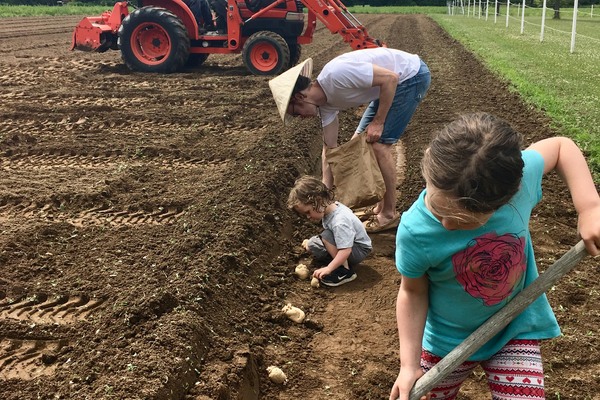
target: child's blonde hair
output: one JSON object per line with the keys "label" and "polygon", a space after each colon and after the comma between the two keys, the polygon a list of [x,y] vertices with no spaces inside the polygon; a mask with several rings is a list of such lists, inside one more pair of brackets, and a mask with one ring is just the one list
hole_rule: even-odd
{"label": "child's blonde hair", "polygon": [[523,173],[524,163],[521,156],[522,136],[505,121],[487,113],[464,114],[443,128],[431,142],[421,162],[422,173],[426,180],[434,186],[455,196],[462,207],[470,212],[486,213],[494,211],[510,201],[513,195],[518,191]]}
{"label": "child's blonde hair", "polygon": [[287,204],[288,208],[293,210],[297,205],[302,204],[312,206],[314,210],[320,211],[324,210],[327,206],[335,201],[335,197],[334,190],[329,188],[320,180],[312,176],[306,175],[297,179],[289,194]]}

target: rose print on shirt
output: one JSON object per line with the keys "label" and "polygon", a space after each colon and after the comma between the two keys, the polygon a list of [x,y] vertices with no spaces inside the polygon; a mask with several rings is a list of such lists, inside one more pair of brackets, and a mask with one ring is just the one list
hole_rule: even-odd
{"label": "rose print on shirt", "polygon": [[526,266],[524,251],[525,245],[525,238],[512,234],[506,234],[499,236],[495,233],[488,233],[471,241],[466,249],[454,255],[452,259],[454,270],[458,281],[470,295],[483,301],[486,306],[493,306],[508,298],[516,286],[521,282]]}

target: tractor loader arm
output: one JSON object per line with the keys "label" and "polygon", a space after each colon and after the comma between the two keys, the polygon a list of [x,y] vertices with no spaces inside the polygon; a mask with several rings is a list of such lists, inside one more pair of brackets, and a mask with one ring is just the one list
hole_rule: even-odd
{"label": "tractor loader arm", "polygon": [[370,36],[364,26],[351,14],[343,3],[339,0],[300,0],[303,5],[308,9],[308,23],[307,30],[303,36],[299,37],[298,43],[307,43],[311,41],[317,17],[333,34],[340,34],[347,43],[355,50],[366,48],[385,47],[385,43]]}

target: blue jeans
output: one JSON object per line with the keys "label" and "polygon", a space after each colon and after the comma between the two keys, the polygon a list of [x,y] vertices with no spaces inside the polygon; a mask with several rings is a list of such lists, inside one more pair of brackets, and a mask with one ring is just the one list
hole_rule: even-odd
{"label": "blue jeans", "polygon": [[[424,99],[431,82],[430,72],[426,64],[421,59],[421,66],[418,72],[415,76],[400,83],[397,87],[392,105],[387,115],[384,125],[382,135],[378,142],[384,144],[393,144],[398,141],[408,125],[419,103]],[[371,122],[377,112],[379,104],[379,99],[371,102],[365,111],[356,130],[356,133],[363,133]]]}

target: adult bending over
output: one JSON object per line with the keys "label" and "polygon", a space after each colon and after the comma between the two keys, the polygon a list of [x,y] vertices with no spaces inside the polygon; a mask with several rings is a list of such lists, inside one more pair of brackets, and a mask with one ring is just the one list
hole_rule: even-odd
{"label": "adult bending over", "polygon": [[392,145],[396,143],[404,132],[418,105],[426,95],[431,79],[428,67],[417,55],[390,48],[374,48],[353,51],[336,57],[327,63],[314,81],[310,79],[312,71],[312,58],[307,60],[270,81],[269,84],[284,123],[289,122],[290,117],[321,117],[324,143],[322,156],[323,182],[329,187],[333,187],[333,176],[326,159],[326,149],[338,146],[339,111],[368,104],[353,137],[359,134],[367,134],[367,142],[371,142],[384,179],[386,189],[383,200],[373,209],[371,220],[366,222],[367,232],[372,233],[397,227],[399,215],[396,211],[396,162],[392,154]]}

